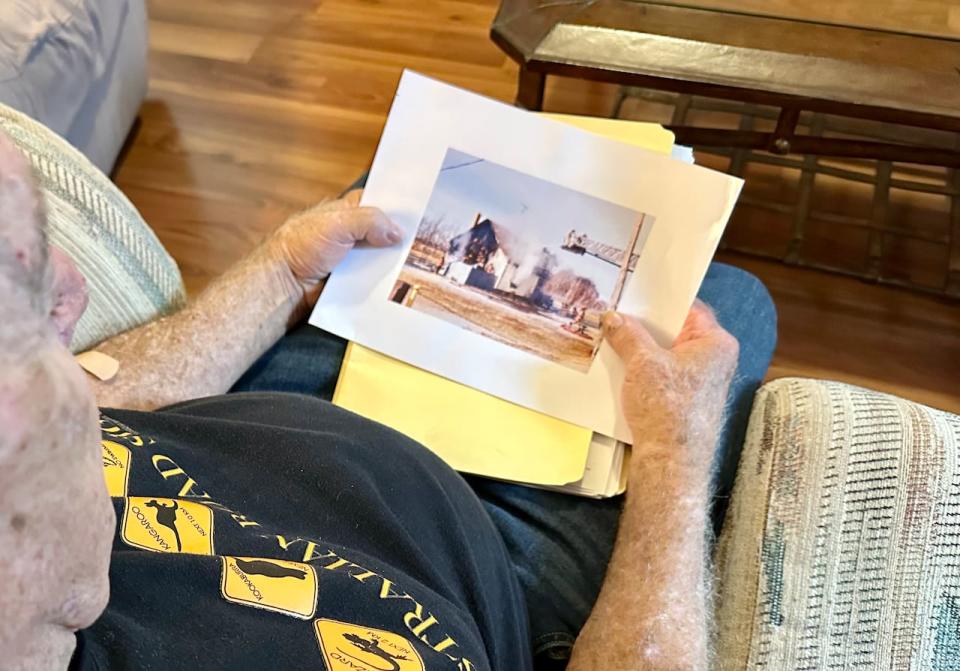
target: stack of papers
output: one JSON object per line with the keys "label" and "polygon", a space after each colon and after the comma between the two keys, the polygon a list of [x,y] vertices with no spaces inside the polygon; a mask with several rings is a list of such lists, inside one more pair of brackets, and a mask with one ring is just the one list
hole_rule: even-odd
{"label": "stack of papers", "polygon": [[458,471],[587,497],[604,498],[623,493],[626,487],[627,444],[499,399],[350,343],[345,356],[333,401],[336,405],[391,427],[422,443]]}
{"label": "stack of papers", "polygon": [[589,450],[583,476],[580,480],[564,485],[548,487],[550,489],[576,495],[595,498],[605,498],[624,493],[627,485],[627,466],[630,447],[624,443],[605,436],[594,434]]}
{"label": "stack of papers", "polygon": [[[378,206],[410,234],[403,249],[358,248],[329,280],[310,322],[350,340],[333,403],[382,423],[418,440],[458,471],[601,499],[624,492],[631,437],[619,404],[623,365],[601,338],[597,316],[606,308],[638,315],[662,345],[673,341],[693,300],[740,189],[741,181],[691,166],[692,152],[674,146],[673,135],[658,125],[618,120],[531,114],[408,72],[404,74],[364,193],[363,204]],[[690,189],[703,199],[690,202]]]}

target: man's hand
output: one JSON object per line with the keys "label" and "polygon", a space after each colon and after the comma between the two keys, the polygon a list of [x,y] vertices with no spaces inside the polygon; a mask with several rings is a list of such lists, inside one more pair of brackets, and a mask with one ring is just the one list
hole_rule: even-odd
{"label": "man's hand", "polygon": [[292,217],[253,252],[230,269],[180,312],[124,333],[98,345],[97,350],[120,361],[120,372],[109,382],[91,381],[102,406],[151,409],[195,398],[225,393],[260,356],[278,341],[288,327],[300,321],[316,301],[327,276],[358,242],[382,247],[400,242],[403,233],[377,208],[359,207],[359,190],[340,200],[327,202]]}
{"label": "man's hand", "polygon": [[617,538],[599,598],[574,648],[568,671],[590,671],[607,668],[644,670],[679,669],[702,671],[708,668],[709,650],[708,570],[705,565],[709,477],[729,381],[737,364],[738,342],[720,327],[709,308],[697,302],[672,348],[661,348],[637,320],[610,312],[603,323],[607,339],[627,366],[622,402],[634,439],[628,489]]}
{"label": "man's hand", "polygon": [[404,238],[402,229],[391,221],[377,208],[358,206],[362,191],[354,190],[341,199],[322,203],[291,217],[266,244],[276,250],[290,271],[295,291],[302,292],[304,307],[309,308],[318,300],[324,281],[330,273],[357,243],[362,242],[378,247],[392,246]]}
{"label": "man's hand", "polygon": [[691,444],[711,449],[709,453],[683,455],[709,468],[730,380],[735,369],[739,350],[737,341],[718,324],[710,308],[698,300],[694,305],[676,341],[669,350],[659,346],[637,319],[609,312],[604,319],[604,330],[608,341],[625,363],[626,375],[622,395],[624,413],[633,433],[635,454],[641,459],[644,451],[654,445]]}

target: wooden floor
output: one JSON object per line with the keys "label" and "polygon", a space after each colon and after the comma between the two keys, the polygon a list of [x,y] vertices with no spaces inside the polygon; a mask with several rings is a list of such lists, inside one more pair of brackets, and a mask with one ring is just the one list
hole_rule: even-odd
{"label": "wooden floor", "polygon": [[[142,127],[116,178],[178,261],[190,290],[195,293],[242,255],[289,214],[317,200],[336,195],[369,165],[401,70],[408,67],[507,102],[513,99],[516,69],[487,38],[497,1],[491,0],[150,0],[152,69],[150,92],[142,111]],[[751,270],[768,284],[780,310],[780,341],[770,376],[799,375],[846,380],[960,413],[960,304],[767,262],[731,257],[726,259]],[[558,81],[548,86],[547,109],[586,114],[608,114],[615,91],[605,85]],[[799,8],[830,3],[778,0]]]}

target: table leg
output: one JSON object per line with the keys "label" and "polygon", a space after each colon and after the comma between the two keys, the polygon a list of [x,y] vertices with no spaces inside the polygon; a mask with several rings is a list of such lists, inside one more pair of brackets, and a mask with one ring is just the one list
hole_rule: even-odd
{"label": "table leg", "polygon": [[[960,298],[960,196],[952,196],[950,244],[948,262],[948,274],[945,286],[945,293],[950,296]],[[960,170],[951,170],[950,185],[956,190],[960,190]]]}
{"label": "table leg", "polygon": [[884,253],[884,235],[883,230],[887,224],[890,202],[890,194],[893,166],[891,162],[885,161],[879,161],[876,170],[876,181],[874,191],[874,199],[869,228],[867,266],[865,273],[870,279],[879,279],[883,271],[882,264]]}
{"label": "table leg", "polygon": [[769,149],[772,153],[783,155],[787,155],[791,153],[792,146],[791,142],[795,134],[796,128],[799,121],[800,109],[795,107],[784,107],[779,114],[777,125],[772,137]]}
{"label": "table leg", "polygon": [[516,99],[516,105],[532,111],[541,111],[543,107],[543,103],[546,77],[544,73],[532,71],[525,66],[521,66],[518,79],[518,87]]}

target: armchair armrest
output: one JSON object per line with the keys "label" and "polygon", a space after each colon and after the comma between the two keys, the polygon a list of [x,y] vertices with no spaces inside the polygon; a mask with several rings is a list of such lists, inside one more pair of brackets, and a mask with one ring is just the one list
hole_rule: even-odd
{"label": "armchair armrest", "polygon": [[785,378],[764,386],[757,395],[728,516],[718,544],[716,568],[717,586],[718,669],[880,668],[911,669],[953,668],[960,650],[960,417],[887,395],[835,382]]}

